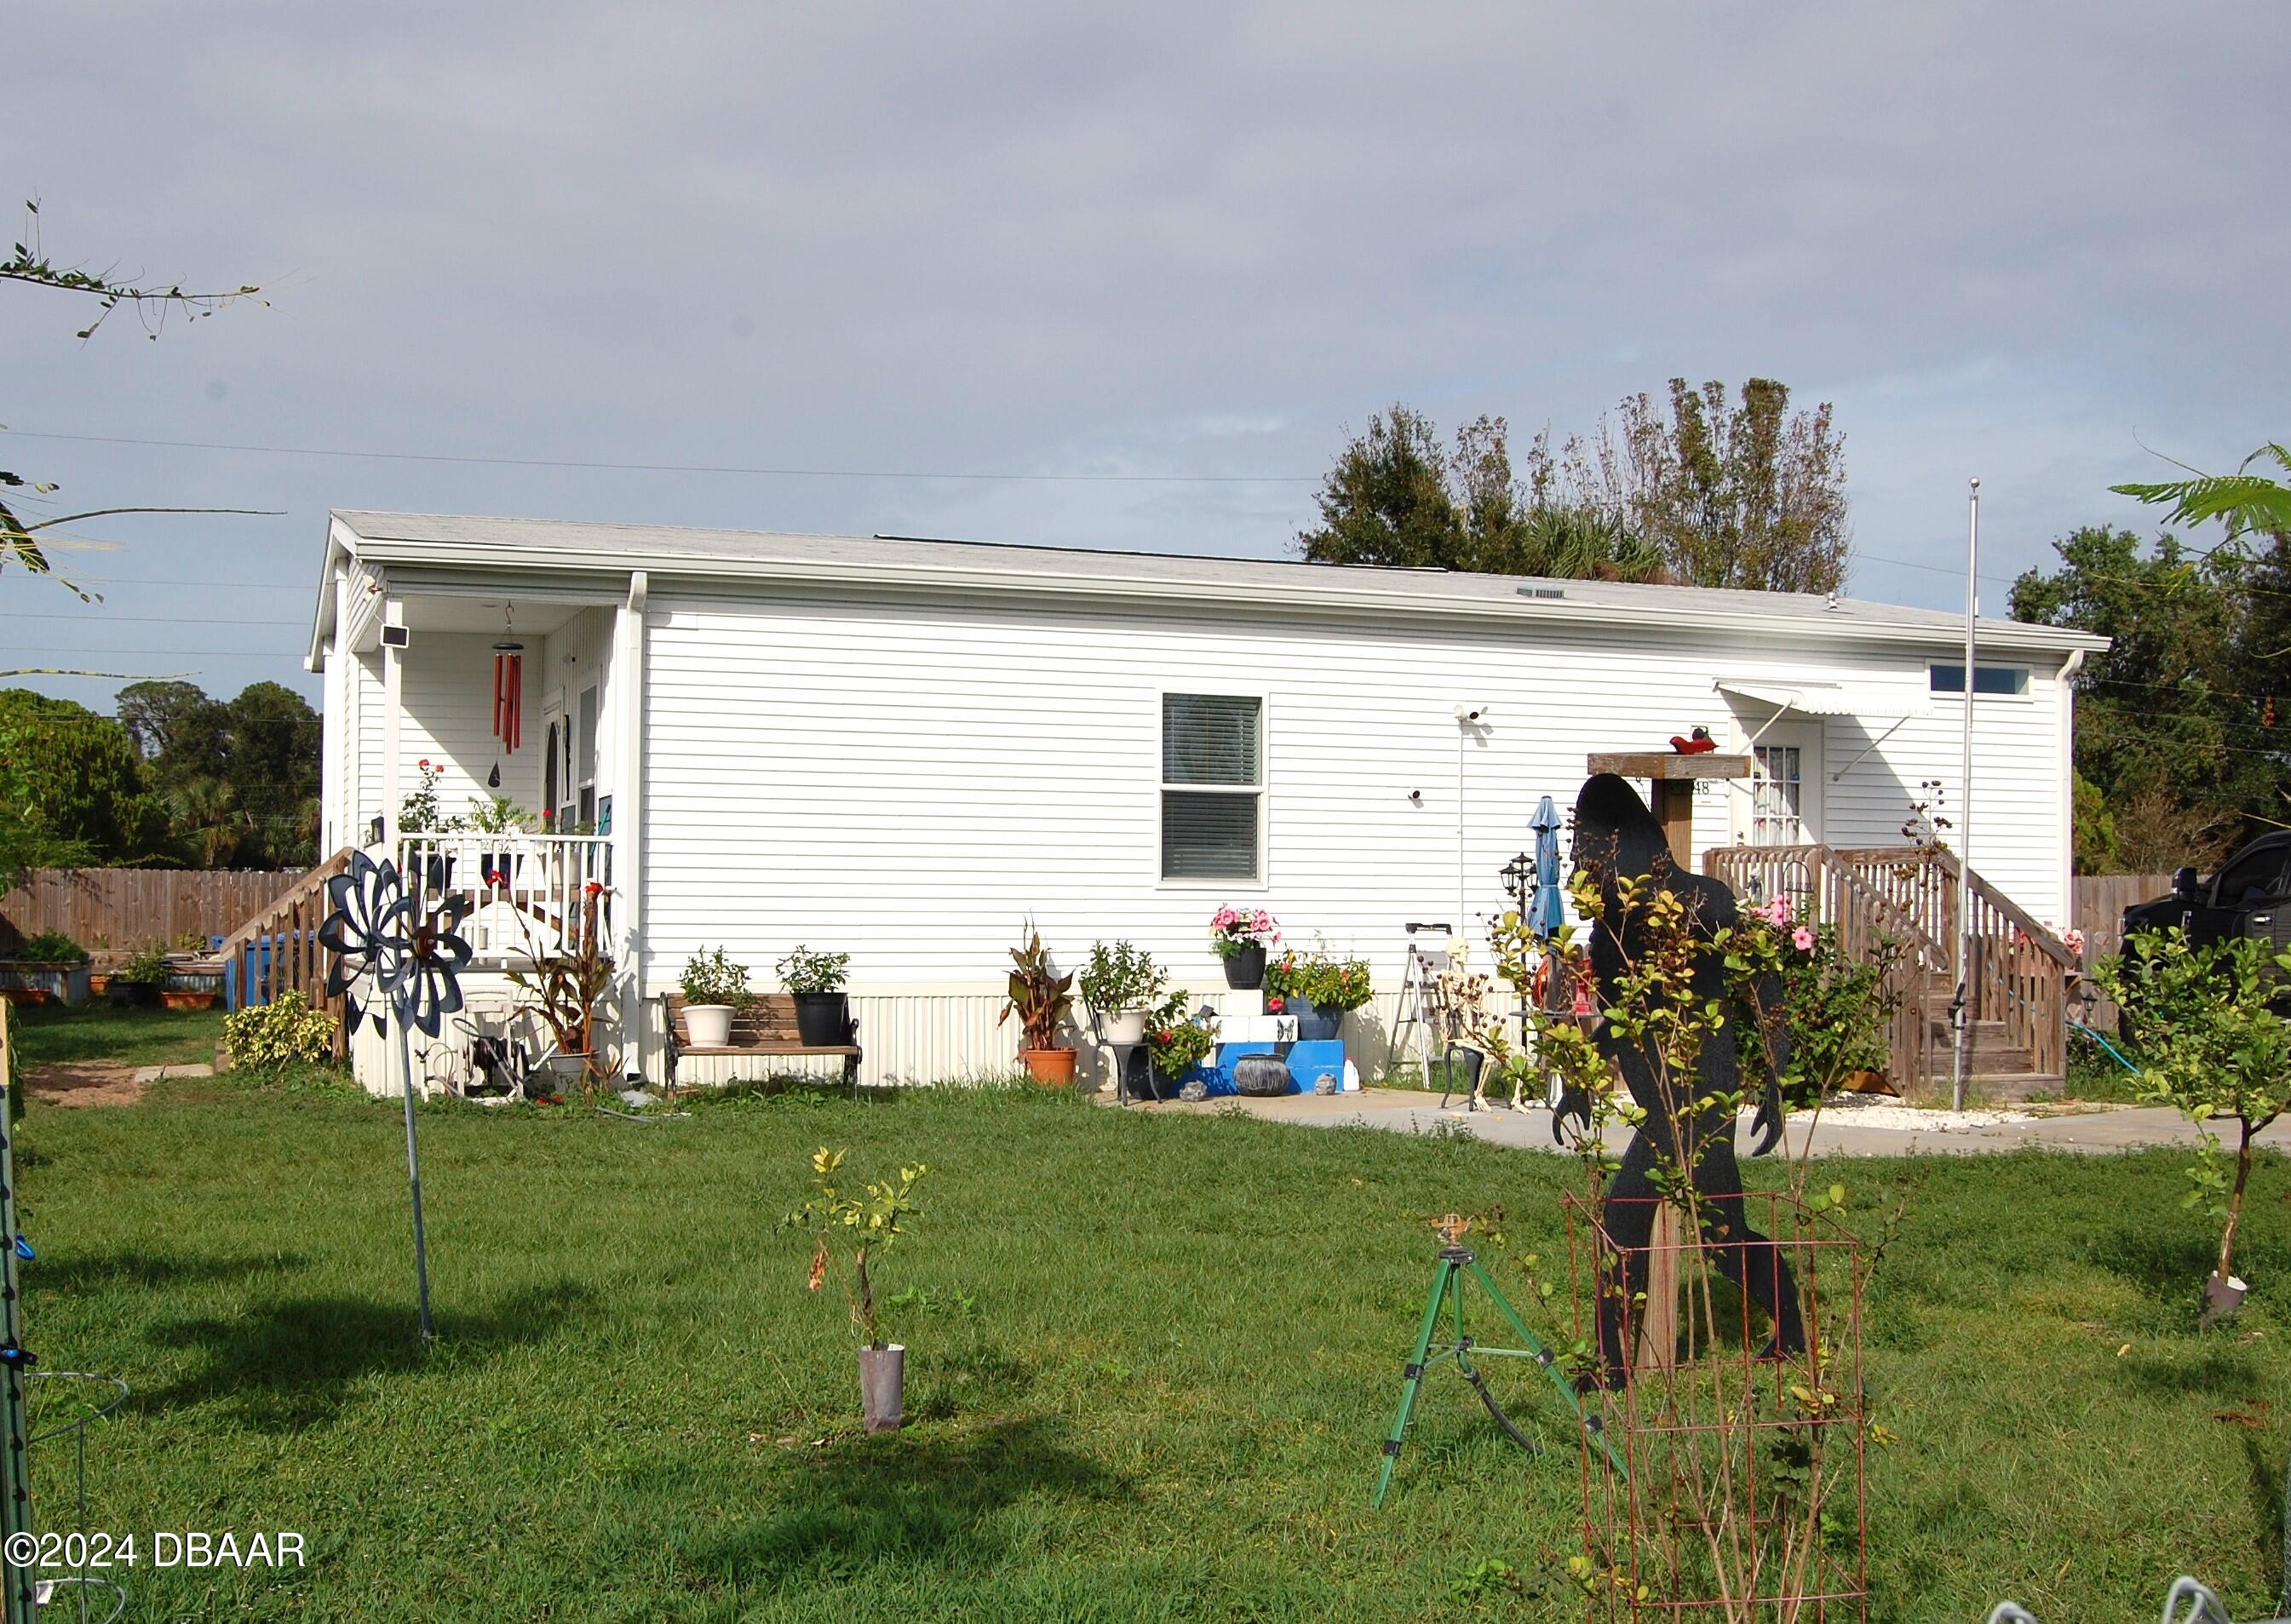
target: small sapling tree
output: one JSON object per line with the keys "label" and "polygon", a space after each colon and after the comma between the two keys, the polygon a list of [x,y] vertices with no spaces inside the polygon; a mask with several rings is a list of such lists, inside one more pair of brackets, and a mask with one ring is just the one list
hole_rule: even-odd
{"label": "small sapling tree", "polygon": [[[2235,1244],[2252,1165],[2254,1137],[2291,1105],[2291,955],[2245,937],[2193,947],[2182,929],[2135,933],[2122,953],[2094,967],[2097,980],[2138,1035],[2139,1089],[2142,1100],[2172,1107],[2202,1128],[2198,1157],[2184,1205],[2205,1210],[2222,1224],[2215,1269],[2207,1284],[2205,1323],[2231,1315],[2247,1288],[2233,1273]],[[2221,1140],[2207,1123],[2232,1118],[2239,1136],[2231,1173],[2220,1163]]]}
{"label": "small sapling tree", "polygon": [[809,1290],[819,1290],[834,1268],[840,1250],[848,1248],[849,1273],[845,1280],[853,1323],[865,1348],[884,1348],[871,1268],[875,1259],[905,1234],[908,1221],[920,1215],[913,1194],[928,1170],[925,1163],[899,1169],[896,1179],[865,1183],[855,1192],[838,1183],[846,1153],[822,1147],[812,1156],[813,1193],[801,1208],[788,1216],[786,1225],[809,1233],[815,1241],[808,1277]]}

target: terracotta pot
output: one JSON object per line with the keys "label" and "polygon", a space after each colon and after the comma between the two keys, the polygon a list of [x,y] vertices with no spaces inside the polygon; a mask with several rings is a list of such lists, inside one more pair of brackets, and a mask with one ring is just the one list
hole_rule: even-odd
{"label": "terracotta pot", "polygon": [[1020,1050],[1020,1059],[1034,1081],[1041,1085],[1057,1087],[1070,1086],[1074,1080],[1078,1053],[1073,1049],[1030,1049]]}
{"label": "terracotta pot", "polygon": [[903,1423],[904,1346],[893,1344],[881,1347],[863,1347],[858,1353],[864,1430],[870,1435],[899,1429]]}

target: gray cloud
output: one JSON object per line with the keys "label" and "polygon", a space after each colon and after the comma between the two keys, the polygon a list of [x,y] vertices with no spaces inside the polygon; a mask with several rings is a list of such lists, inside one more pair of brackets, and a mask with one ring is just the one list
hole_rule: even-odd
{"label": "gray cloud", "polygon": [[[1348,426],[1396,397],[1451,422],[1485,409],[1564,430],[1664,378],[1773,374],[1837,406],[1854,474],[1860,591],[1949,604],[1965,475],[1982,475],[1995,568],[2008,575],[2073,523],[2137,515],[2103,487],[2152,467],[2134,437],[2215,467],[2276,434],[2290,339],[2279,299],[2291,231],[2272,199],[2291,24],[2278,9],[2225,5],[1419,7],[1180,5],[1106,18],[1041,4],[782,9],[516,5],[20,7],[8,183],[42,195],[52,251],[193,279],[274,283],[275,300],[144,342],[123,322],[84,347],[56,295],[0,294],[1,419],[17,430],[576,459],[967,470],[1317,474]],[[113,580],[111,612],[189,615],[164,642],[124,622],[20,617],[68,607],[52,589],[0,575],[0,635],[30,663],[78,663],[33,647],[150,649],[133,669],[198,666],[212,687],[291,673],[294,628],[201,626],[199,615],[291,619],[304,612],[326,506],[389,505],[1272,554],[1310,514],[1310,483],[1181,486],[730,478],[347,462],[24,440],[4,464],[66,481],[67,495],[285,508],[280,520],[119,522],[132,547],[72,561]],[[138,587],[208,575],[298,589]]]}

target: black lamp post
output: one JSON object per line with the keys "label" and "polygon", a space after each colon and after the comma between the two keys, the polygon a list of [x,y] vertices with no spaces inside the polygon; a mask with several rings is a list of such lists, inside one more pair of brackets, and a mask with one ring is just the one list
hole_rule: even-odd
{"label": "black lamp post", "polygon": [[1528,912],[1531,894],[1537,879],[1536,864],[1532,856],[1523,851],[1515,856],[1499,871],[1499,877],[1523,917]]}

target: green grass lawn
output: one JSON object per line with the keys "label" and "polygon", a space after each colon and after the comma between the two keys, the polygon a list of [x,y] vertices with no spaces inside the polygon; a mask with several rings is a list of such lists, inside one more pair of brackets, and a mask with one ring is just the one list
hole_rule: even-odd
{"label": "green grass lawn", "polygon": [[100,1003],[30,1007],[11,1010],[11,1039],[20,1047],[22,1063],[32,1066],[52,1062],[112,1060],[135,1066],[211,1062],[223,1030],[221,1011],[111,1009]]}
{"label": "green grass lawn", "polygon": [[[312,1564],[300,1573],[129,1573],[130,1620],[1406,1620],[1580,1617],[1561,1570],[1577,1547],[1575,1443],[1527,1371],[1497,1379],[1547,1442],[1540,1459],[1503,1444],[1460,1382],[1434,1387],[1387,1509],[1368,1508],[1378,1448],[1430,1270],[1429,1215],[1501,1205],[1511,1250],[1557,1256],[1570,1162],[1461,1141],[1108,1110],[1039,1093],[946,1091],[860,1103],[793,1096],[703,1107],[686,1121],[639,1126],[567,1111],[428,1109],[421,1119],[439,1344],[415,1347],[401,1119],[387,1103],[223,1080],[163,1085],[135,1108],[32,1110],[24,1124],[28,1339],[47,1368],[115,1371],[135,1389],[90,1457],[95,1527],[303,1532]],[[2054,1621],[2145,1616],[2178,1572],[2206,1575],[2245,1618],[2269,1612],[2279,1580],[2291,1234],[2281,1162],[2262,1170],[2243,1267],[2257,1292],[2236,1331],[2199,1336],[2191,1311],[2208,1242],[2174,1155],[2106,1160],[2029,1155],[1840,1164],[1858,1211],[1909,1202],[1869,1304],[1872,1408],[1900,1442],[1871,1453],[1873,1617],[1972,1621],[2008,1595]],[[883,1272],[910,1361],[907,1431],[859,1437],[853,1355],[840,1300],[805,1290],[805,1242],[780,1226],[821,1144],[848,1146],[858,1170],[927,1160],[926,1217]]]}

